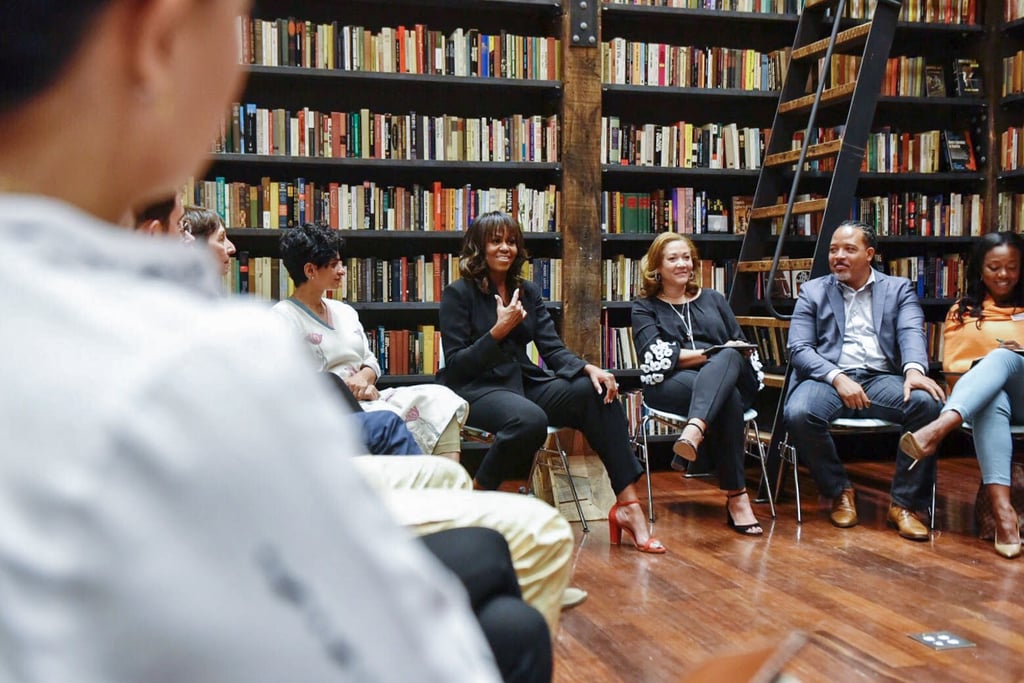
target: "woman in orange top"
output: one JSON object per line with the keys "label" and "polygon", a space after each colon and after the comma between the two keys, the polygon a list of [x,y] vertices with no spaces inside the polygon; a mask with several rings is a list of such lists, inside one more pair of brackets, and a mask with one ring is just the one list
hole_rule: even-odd
{"label": "woman in orange top", "polygon": [[939,418],[915,432],[903,434],[900,446],[914,459],[932,455],[944,437],[966,421],[972,422],[974,443],[984,483],[991,497],[996,524],[995,549],[1002,556],[1012,558],[1021,555],[1021,544],[1017,514],[1010,501],[1012,443],[1009,425],[1024,423],[1024,354],[1024,284],[1020,279],[1021,260],[1024,244],[1016,233],[1009,232],[985,234],[975,246],[966,273],[966,293],[950,310],[945,323],[943,367],[955,386]]}

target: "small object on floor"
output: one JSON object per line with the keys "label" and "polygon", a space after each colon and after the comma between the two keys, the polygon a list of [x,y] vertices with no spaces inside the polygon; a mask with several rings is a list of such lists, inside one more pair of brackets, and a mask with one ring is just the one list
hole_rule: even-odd
{"label": "small object on floor", "polygon": [[909,637],[935,650],[943,650],[976,647],[975,643],[953,633],[946,631],[937,631],[912,634],[908,634]]}
{"label": "small object on floor", "polygon": [[564,590],[561,602],[561,609],[569,609],[578,605],[585,601],[587,599],[588,595],[587,591],[572,586],[568,586]]}

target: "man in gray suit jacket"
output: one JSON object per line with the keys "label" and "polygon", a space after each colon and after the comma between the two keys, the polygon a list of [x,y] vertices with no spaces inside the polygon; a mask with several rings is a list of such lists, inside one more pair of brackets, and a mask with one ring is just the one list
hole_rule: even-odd
{"label": "man in gray suit jacket", "polygon": [[[927,375],[928,359],[922,310],[909,280],[878,273],[870,267],[877,241],[873,229],[857,221],[846,221],[837,228],[830,243],[829,264],[832,274],[809,281],[801,289],[791,322],[788,345],[794,376],[784,411],[785,425],[801,459],[808,463],[822,495],[833,499],[831,521],[837,527],[852,527],[858,522],[853,489],[828,430],[829,422],[839,417],[879,418],[895,422],[912,431],[936,418],[944,398],[943,390]],[[923,507],[934,473],[934,458],[911,471],[912,458],[898,451],[888,521],[906,539],[927,540],[928,529],[912,512]]]}

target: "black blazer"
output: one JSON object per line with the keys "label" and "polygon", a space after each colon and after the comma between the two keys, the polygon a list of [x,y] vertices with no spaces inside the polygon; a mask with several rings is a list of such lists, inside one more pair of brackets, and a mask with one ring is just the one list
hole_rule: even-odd
{"label": "black blazer", "polygon": [[[519,296],[527,317],[500,343],[488,333],[497,320],[495,295],[482,293],[471,280],[461,279],[447,286],[442,295],[439,317],[445,366],[438,374],[437,380],[471,402],[492,391],[506,389],[524,395],[523,378],[535,381],[549,381],[557,377],[568,379],[578,374],[587,363],[567,349],[558,335],[537,285],[529,281],[521,283]],[[537,367],[527,355],[526,345],[533,341],[546,368]]]}

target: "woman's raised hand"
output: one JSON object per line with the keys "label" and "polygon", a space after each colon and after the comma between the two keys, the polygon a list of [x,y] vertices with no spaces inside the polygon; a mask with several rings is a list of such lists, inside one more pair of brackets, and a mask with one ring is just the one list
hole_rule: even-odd
{"label": "woman's raised hand", "polygon": [[495,293],[497,320],[490,332],[493,338],[499,341],[503,339],[526,318],[527,314],[525,309],[519,299],[519,289],[517,288],[513,293],[507,306],[504,303],[500,295]]}

